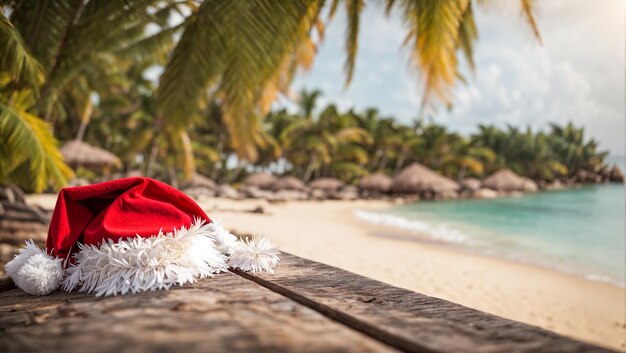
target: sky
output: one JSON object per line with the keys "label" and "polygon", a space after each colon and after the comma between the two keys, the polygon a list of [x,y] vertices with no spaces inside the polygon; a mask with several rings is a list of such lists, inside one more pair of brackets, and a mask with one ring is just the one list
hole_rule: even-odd
{"label": "sky", "polygon": [[[475,132],[477,124],[530,126],[534,129],[543,129],[551,122],[562,124],[572,121],[579,126],[583,126],[589,136],[598,139],[601,149],[607,149],[614,155],[624,156],[626,130],[625,121],[625,86],[626,0],[539,0],[537,18],[543,41],[542,45],[535,39],[516,7],[493,3],[487,7],[478,7],[475,15],[480,37],[475,47],[476,71],[472,74],[463,64],[460,68],[468,80],[467,84],[457,84],[454,89],[454,107],[449,111],[442,107],[427,115],[428,119],[464,134]],[[406,32],[398,14],[386,17],[381,6],[370,0],[363,15],[356,69],[351,85],[346,89],[344,85],[344,46],[345,14],[340,12],[327,27],[325,41],[320,45],[312,70],[297,76],[291,90],[321,89],[325,95],[318,101],[321,106],[333,102],[343,109],[363,110],[368,107],[377,107],[383,116],[395,116],[400,122],[409,122],[417,117],[420,109],[422,83],[419,74],[409,66],[407,49],[401,47]],[[295,102],[282,98],[274,106],[295,109]],[[509,5],[518,3],[510,0]]]}

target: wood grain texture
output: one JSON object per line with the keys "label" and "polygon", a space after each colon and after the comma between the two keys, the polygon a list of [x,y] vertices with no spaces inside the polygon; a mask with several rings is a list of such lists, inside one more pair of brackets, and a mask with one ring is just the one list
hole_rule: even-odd
{"label": "wood grain texture", "polygon": [[570,339],[536,327],[509,320],[446,301],[399,288],[340,269],[283,253],[279,267],[275,274],[253,274],[235,271],[240,275],[316,310],[333,319],[401,350],[412,352],[463,352],[472,353],[487,352],[491,353],[500,352],[610,352],[609,350]]}
{"label": "wood grain texture", "polygon": [[147,292],[135,295],[97,298],[92,295],[57,292],[43,297],[28,296],[18,288],[0,292],[0,352],[91,352],[288,352],[388,352],[394,349],[336,322],[302,305],[232,273],[223,273],[211,279],[198,281],[195,285],[163,291]]}

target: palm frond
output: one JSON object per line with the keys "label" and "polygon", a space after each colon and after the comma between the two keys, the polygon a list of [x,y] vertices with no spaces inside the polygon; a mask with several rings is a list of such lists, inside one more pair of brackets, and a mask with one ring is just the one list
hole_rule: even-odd
{"label": "palm frond", "polygon": [[328,15],[328,19],[329,21],[333,19],[336,13],[341,0],[332,0],[331,4],[330,5]]}
{"label": "palm frond", "polygon": [[26,45],[42,65],[47,73],[53,65],[54,66],[61,52],[60,49],[68,34],[84,2],[80,0],[50,1],[29,0],[19,1],[11,16],[13,22],[23,37]]}
{"label": "palm frond", "polygon": [[364,7],[364,0],[345,0],[347,21],[346,32],[346,41],[345,48],[347,56],[345,64],[346,78],[345,86],[348,86],[352,79],[355,66],[356,56],[358,48],[358,38],[360,18],[361,13]]}
{"label": "palm frond", "polygon": [[[51,181],[56,188],[62,187],[73,174],[72,170],[64,163],[62,156],[57,147],[57,142],[51,132],[49,125],[37,116],[27,112],[34,102],[34,97],[30,91],[15,91],[7,102],[0,101],[0,130],[2,150],[9,151],[9,155],[19,159],[13,164],[13,168],[24,163],[28,163],[28,173],[19,176],[19,180],[25,178],[36,193],[45,189]],[[16,169],[1,169],[0,176],[4,179],[12,179],[12,174]]]}
{"label": "palm frond", "polygon": [[469,0],[450,1],[426,0],[405,0],[400,2],[402,7],[404,20],[409,29],[409,33],[407,37],[407,43],[411,43],[412,49],[412,61],[425,79],[423,103],[427,103],[433,94],[440,100],[448,105],[451,101],[450,87],[455,83],[457,68],[457,60],[456,51],[461,21],[466,9],[469,4]]}
{"label": "palm frond", "polygon": [[151,36],[143,38],[137,41],[130,43],[125,46],[114,51],[115,54],[123,58],[132,58],[134,61],[139,62],[149,59],[157,63],[165,64],[168,55],[174,45],[174,40],[173,36],[180,31],[183,25],[181,24],[176,26],[163,29]]}
{"label": "palm frond", "polygon": [[44,73],[39,63],[29,52],[21,36],[15,28],[4,15],[0,13],[0,43],[4,43],[0,49],[0,72],[8,73],[15,82],[27,84],[32,87],[36,87],[43,83],[45,79]]}
{"label": "palm frond", "polygon": [[534,35],[541,44],[542,40],[538,25],[535,19],[535,11],[536,7],[535,0],[520,0],[521,14],[523,18],[529,25]]}
{"label": "palm frond", "polygon": [[73,25],[69,28],[58,48],[58,54],[52,66],[48,71],[48,81],[42,90],[42,98],[46,99],[72,79],[81,69],[90,64],[89,58],[98,53],[106,53],[122,49],[143,38],[145,31],[145,26],[154,19],[147,11],[148,6],[153,5],[158,0],[126,0],[123,6],[113,1],[97,0],[90,0],[84,7]]}
{"label": "palm frond", "polygon": [[205,1],[188,24],[162,76],[159,92],[161,114],[170,124],[185,124],[197,107],[194,103],[211,82],[219,82],[218,88],[223,99],[222,109],[232,148],[244,159],[254,160],[257,156],[253,141],[258,112],[255,107],[260,97],[262,89],[284,62],[286,53],[293,52],[301,41],[306,38],[318,14],[322,2],[318,0],[299,0],[283,2],[234,0],[229,2],[217,1]]}
{"label": "palm frond", "polygon": [[[463,13],[459,28],[457,44],[458,48],[460,48],[464,55],[471,69],[475,70],[475,64],[473,56],[473,43],[478,39],[478,31],[474,19],[472,8],[472,4],[470,2]],[[461,81],[465,81],[461,73],[457,72],[457,76]]]}

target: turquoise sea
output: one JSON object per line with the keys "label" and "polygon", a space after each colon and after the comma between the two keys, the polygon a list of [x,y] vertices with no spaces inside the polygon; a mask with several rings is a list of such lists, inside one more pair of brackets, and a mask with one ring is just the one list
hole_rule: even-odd
{"label": "turquoise sea", "polygon": [[622,184],[587,186],[563,190],[539,192],[522,196],[483,200],[461,200],[420,202],[396,207],[383,213],[357,211],[356,216],[385,227],[392,233],[394,229],[411,234],[415,241],[433,241],[461,249],[546,267],[574,274],[591,280],[607,282],[623,287],[625,279],[625,225],[626,221],[625,190]]}

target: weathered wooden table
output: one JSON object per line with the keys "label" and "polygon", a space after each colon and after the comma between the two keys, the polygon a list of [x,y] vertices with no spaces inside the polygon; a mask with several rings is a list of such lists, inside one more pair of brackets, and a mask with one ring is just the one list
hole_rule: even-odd
{"label": "weathered wooden table", "polygon": [[45,297],[32,297],[17,289],[0,290],[0,352],[204,352],[378,352],[397,351],[422,352],[604,352],[608,350],[560,336],[539,328],[501,318],[452,303],[395,287],[336,268],[284,253],[278,271],[272,275],[235,272],[220,274],[219,278],[203,280],[193,285],[175,289],[122,296],[97,298],[92,295],[57,292]]}

